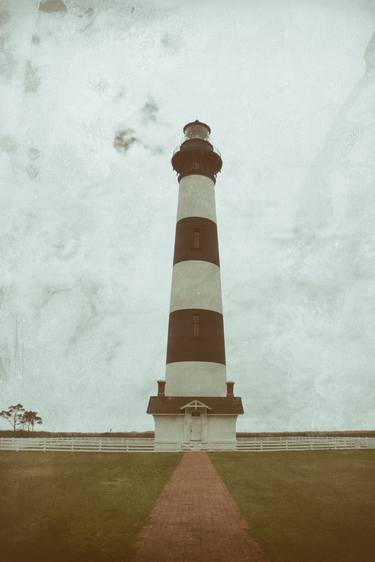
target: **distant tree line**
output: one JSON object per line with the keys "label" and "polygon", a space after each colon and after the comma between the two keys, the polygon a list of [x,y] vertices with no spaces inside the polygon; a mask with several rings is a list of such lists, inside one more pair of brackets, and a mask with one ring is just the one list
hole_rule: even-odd
{"label": "distant tree line", "polygon": [[34,426],[42,424],[42,418],[38,414],[38,412],[30,410],[25,409],[22,404],[10,405],[7,410],[0,411],[0,417],[5,419],[12,427],[14,432],[16,432],[18,428],[27,429],[27,431],[34,431]]}

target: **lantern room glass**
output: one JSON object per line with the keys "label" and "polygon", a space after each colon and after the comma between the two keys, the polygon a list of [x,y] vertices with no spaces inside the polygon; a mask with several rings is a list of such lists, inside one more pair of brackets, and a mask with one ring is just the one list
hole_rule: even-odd
{"label": "lantern room glass", "polygon": [[186,127],[184,132],[185,136],[185,140],[194,139],[198,138],[199,139],[207,141],[209,140],[209,135],[210,135],[209,131],[205,125],[198,122],[199,123],[192,123],[190,124]]}

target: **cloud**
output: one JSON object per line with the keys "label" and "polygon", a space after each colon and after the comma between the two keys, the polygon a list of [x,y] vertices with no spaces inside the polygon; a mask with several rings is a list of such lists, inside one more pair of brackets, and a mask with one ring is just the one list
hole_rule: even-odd
{"label": "cloud", "polygon": [[41,0],[39,4],[39,10],[43,12],[50,13],[62,12],[66,12],[67,10],[65,3],[61,0]]}

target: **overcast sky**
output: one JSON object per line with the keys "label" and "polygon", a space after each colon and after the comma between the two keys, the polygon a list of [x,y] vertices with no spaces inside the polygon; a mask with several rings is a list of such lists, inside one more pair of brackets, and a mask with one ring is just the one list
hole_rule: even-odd
{"label": "overcast sky", "polygon": [[186,122],[198,118],[211,125],[213,142],[222,152],[223,166],[216,188],[228,379],[236,380],[236,394],[242,397],[246,414],[237,423],[240,430],[374,429],[375,423],[375,155],[375,39],[375,3],[369,0],[190,1],[51,0],[40,10],[38,0],[0,0],[0,410],[17,401],[42,414],[45,430],[153,430],[153,418],[145,414],[149,395],[156,393],[156,380],[164,377],[178,183],[169,162]]}

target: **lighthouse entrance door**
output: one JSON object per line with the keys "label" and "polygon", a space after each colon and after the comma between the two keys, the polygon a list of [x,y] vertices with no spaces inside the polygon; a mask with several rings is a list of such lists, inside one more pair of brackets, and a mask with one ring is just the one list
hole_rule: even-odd
{"label": "lighthouse entrance door", "polygon": [[181,409],[185,411],[184,428],[184,435],[183,450],[200,450],[207,441],[207,413],[211,408],[197,399],[196,399],[184,405]]}
{"label": "lighthouse entrance door", "polygon": [[192,412],[191,415],[190,436],[190,441],[201,441],[202,439],[202,417],[200,413],[201,412]]}

